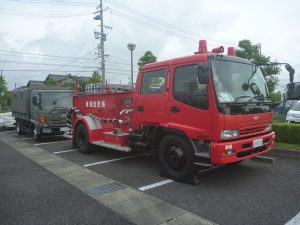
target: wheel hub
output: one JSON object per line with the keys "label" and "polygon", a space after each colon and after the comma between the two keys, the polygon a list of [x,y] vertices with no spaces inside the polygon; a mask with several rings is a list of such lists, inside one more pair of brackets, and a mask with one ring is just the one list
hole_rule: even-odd
{"label": "wheel hub", "polygon": [[185,159],[184,152],[177,146],[172,146],[167,150],[166,157],[166,161],[167,163],[170,167],[171,168],[176,171],[179,171],[183,169],[185,165]]}

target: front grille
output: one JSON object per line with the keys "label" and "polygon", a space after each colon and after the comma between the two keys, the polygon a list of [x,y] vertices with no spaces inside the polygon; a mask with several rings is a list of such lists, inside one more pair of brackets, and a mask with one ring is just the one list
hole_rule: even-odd
{"label": "front grille", "polygon": [[263,132],[266,128],[266,127],[264,124],[263,126],[259,126],[250,128],[241,128],[240,131],[240,135],[246,135],[259,132]]}
{"label": "front grille", "polygon": [[254,149],[242,151],[242,152],[237,153],[237,157],[240,158],[252,155],[263,151],[267,150],[269,146],[267,145],[263,145],[265,146],[258,147]]}

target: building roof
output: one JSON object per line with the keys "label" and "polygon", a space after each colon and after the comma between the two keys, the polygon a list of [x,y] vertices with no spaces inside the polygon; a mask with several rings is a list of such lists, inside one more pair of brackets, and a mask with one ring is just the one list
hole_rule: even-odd
{"label": "building roof", "polygon": [[62,81],[69,78],[72,79],[76,80],[78,79],[87,80],[88,80],[92,77],[81,76],[77,76],[69,74],[67,75],[51,74],[49,74],[46,78],[45,80],[52,79],[59,81]]}
{"label": "building roof", "polygon": [[43,81],[29,80],[26,86],[28,87],[31,86],[43,86],[44,84],[44,82]]}

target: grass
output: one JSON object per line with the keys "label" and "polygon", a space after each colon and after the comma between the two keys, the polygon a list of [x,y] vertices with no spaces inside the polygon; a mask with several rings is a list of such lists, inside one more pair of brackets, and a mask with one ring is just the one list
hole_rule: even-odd
{"label": "grass", "polygon": [[284,149],[293,149],[300,150],[300,144],[283,143],[279,142],[275,142],[276,147]]}
{"label": "grass", "polygon": [[273,115],[273,122],[285,122],[286,118],[286,115]]}

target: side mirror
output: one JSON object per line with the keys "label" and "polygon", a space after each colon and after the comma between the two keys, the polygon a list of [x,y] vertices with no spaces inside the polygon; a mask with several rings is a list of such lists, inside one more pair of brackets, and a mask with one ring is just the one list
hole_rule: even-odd
{"label": "side mirror", "polygon": [[201,63],[197,65],[197,76],[199,84],[208,84],[209,80],[209,73],[208,73],[211,67],[210,66],[210,65],[202,63]]}
{"label": "side mirror", "polygon": [[260,95],[261,93],[261,92],[258,86],[254,83],[253,82],[250,86],[250,89],[254,95]]}
{"label": "side mirror", "polygon": [[300,82],[293,82],[295,83],[290,83],[287,85],[286,100],[300,100]]}

